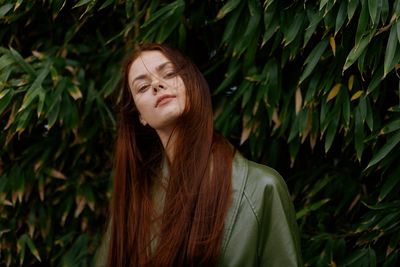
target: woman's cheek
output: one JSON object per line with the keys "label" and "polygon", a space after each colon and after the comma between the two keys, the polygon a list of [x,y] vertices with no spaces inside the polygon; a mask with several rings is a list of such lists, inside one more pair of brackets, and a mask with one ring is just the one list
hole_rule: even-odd
{"label": "woman's cheek", "polygon": [[135,105],[137,108],[142,117],[146,117],[149,111],[149,105],[143,96],[138,96],[134,98]]}

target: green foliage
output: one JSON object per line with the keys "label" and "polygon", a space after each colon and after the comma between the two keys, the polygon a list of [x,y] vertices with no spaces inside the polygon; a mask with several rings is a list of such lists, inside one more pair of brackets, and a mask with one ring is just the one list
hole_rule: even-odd
{"label": "green foliage", "polygon": [[216,111],[215,126],[249,157],[275,167],[286,177],[296,205],[298,222],[301,228],[305,266],[399,266],[400,248],[400,169],[398,165],[400,136],[400,84],[399,80],[400,52],[400,0],[360,0],[280,1],[276,0],[178,1],[55,0],[41,1],[1,0],[0,5],[0,142],[0,266],[50,265],[55,266],[88,266],[101,237],[107,212],[115,121],[112,96],[118,87],[123,59],[138,41],[168,42],[184,50],[200,67],[210,84]]}

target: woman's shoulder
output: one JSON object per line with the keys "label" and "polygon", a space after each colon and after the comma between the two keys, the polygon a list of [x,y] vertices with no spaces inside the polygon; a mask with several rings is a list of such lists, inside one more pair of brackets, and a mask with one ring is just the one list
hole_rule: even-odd
{"label": "woman's shoulder", "polygon": [[239,154],[235,156],[233,167],[233,191],[235,196],[234,198],[241,201],[236,202],[240,206],[250,206],[256,217],[261,217],[264,213],[277,208],[281,209],[285,213],[292,213],[293,209],[291,201],[291,197],[286,183],[280,174],[272,168],[246,159]]}
{"label": "woman's shoulder", "polygon": [[274,169],[268,166],[254,162],[245,158],[238,152],[235,155],[233,163],[233,179],[246,183],[244,188],[249,189],[255,189],[276,188],[282,187],[286,188],[286,184],[284,180],[280,174]]}

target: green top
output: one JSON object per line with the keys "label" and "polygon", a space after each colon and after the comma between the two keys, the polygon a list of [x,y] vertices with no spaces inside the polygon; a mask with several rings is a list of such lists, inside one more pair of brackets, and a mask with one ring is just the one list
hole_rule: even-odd
{"label": "green top", "polygon": [[[283,267],[302,266],[299,234],[292,202],[290,198],[286,184],[280,175],[274,169],[247,160],[237,152],[233,161],[232,177],[233,201],[226,218],[218,267],[252,267],[256,266]],[[102,245],[96,255],[96,267],[105,266],[109,239],[109,234],[106,234]]]}

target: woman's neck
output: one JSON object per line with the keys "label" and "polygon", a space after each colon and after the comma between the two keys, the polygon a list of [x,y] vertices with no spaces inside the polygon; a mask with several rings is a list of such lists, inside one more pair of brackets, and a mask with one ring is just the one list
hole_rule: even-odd
{"label": "woman's neck", "polygon": [[174,133],[174,128],[171,129],[165,130],[156,130],[157,133],[161,141],[165,151],[167,158],[168,156],[169,161],[172,161],[174,157],[174,148],[176,140],[176,136]]}

